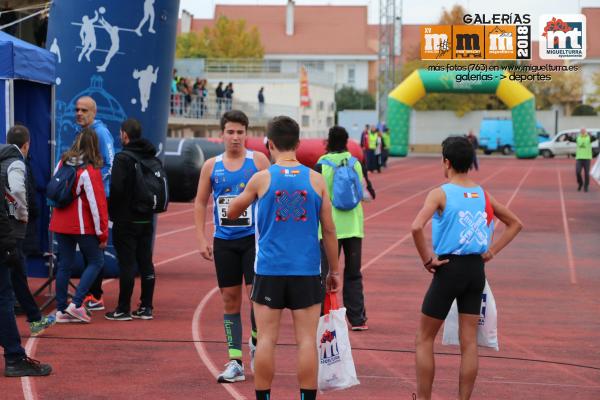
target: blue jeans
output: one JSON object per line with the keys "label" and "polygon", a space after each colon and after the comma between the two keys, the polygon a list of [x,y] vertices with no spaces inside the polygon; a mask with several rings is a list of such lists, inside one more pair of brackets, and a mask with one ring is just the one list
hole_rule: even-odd
{"label": "blue jeans", "polygon": [[0,262],[0,344],[4,349],[4,356],[6,361],[11,361],[23,358],[25,355],[25,351],[21,345],[21,341],[14,312],[14,299],[9,270],[7,266]]}
{"label": "blue jeans", "polygon": [[99,247],[99,241],[96,235],[86,235],[64,234],[57,233],[56,238],[58,245],[58,269],[56,277],[56,298],[58,311],[64,312],[67,306],[68,283],[71,276],[71,270],[75,262],[76,246],[79,245],[79,249],[87,260],[88,264],[82,274],[75,294],[72,301],[77,307],[80,307],[90,287],[95,279],[102,269],[104,261],[103,251]]}

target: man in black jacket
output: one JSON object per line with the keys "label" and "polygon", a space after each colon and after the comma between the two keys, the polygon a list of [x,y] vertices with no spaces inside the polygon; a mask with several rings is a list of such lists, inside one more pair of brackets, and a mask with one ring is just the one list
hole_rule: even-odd
{"label": "man in black jacket", "polygon": [[16,241],[8,218],[7,207],[4,197],[0,197],[0,345],[4,348],[5,368],[4,375],[8,377],[37,376],[45,376],[50,374],[52,370],[51,366],[28,358],[22,346],[14,312],[14,299],[9,268],[15,268],[20,262],[16,249]]}
{"label": "man in black jacket", "polygon": [[[154,218],[152,213],[141,214],[133,210],[133,191],[136,179],[136,160],[128,152],[134,153],[141,159],[154,157],[156,153],[155,147],[147,140],[142,137],[142,129],[140,124],[137,120],[130,118],[121,124],[120,137],[123,144],[123,151],[117,154],[114,158],[110,188],[109,209],[110,219],[113,223],[113,242],[120,268],[120,287],[118,305],[114,311],[105,314],[106,319],[121,321],[131,320],[135,318],[148,320],[153,318],[153,295],[155,283],[154,265],[152,261]],[[138,309],[132,312],[130,304],[135,280],[136,264],[141,276],[141,290],[140,305]]]}

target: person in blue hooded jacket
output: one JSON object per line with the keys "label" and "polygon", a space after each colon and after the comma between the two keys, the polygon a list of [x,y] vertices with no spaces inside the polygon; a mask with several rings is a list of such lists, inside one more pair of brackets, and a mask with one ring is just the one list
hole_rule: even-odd
{"label": "person in blue hooded jacket", "polygon": [[[100,150],[103,160],[103,165],[101,170],[105,193],[108,200],[110,193],[110,179],[114,156],[114,140],[112,135],[104,123],[96,118],[97,109],[95,101],[90,96],[81,96],[76,103],[76,123],[80,127],[79,132],[85,128],[92,128],[96,133],[98,137]],[[105,309],[102,297],[103,293],[102,286],[103,273],[100,273],[90,288],[89,294],[84,300],[84,304],[88,310],[95,311],[99,311]]]}
{"label": "person in blue hooded jacket", "polygon": [[115,152],[114,149],[114,140],[112,135],[105,124],[100,120],[96,119],[96,115],[97,109],[95,101],[90,96],[83,96],[77,100],[75,109],[76,113],[76,122],[79,127],[79,132],[85,128],[92,128],[97,134],[99,141],[100,149],[104,164],[102,168],[102,174],[105,192],[108,199],[109,196],[111,171]]}

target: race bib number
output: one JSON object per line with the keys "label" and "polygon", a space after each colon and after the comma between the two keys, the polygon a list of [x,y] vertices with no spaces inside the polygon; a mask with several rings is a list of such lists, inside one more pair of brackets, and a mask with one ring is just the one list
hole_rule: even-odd
{"label": "race bib number", "polygon": [[244,211],[237,219],[233,220],[228,219],[227,210],[228,212],[228,206],[231,201],[237,197],[235,196],[221,196],[217,198],[217,203],[219,222],[220,226],[227,227],[248,227],[252,226],[252,211],[251,206]]}

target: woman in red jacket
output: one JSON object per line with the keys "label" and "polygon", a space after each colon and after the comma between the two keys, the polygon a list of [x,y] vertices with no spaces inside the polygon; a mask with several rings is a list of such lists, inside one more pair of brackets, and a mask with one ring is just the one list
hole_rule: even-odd
{"label": "woman in red jacket", "polygon": [[[97,136],[93,129],[85,128],[77,137],[70,150],[64,153],[56,170],[61,168],[63,164],[77,167],[76,179],[73,188],[73,201],[66,207],[53,209],[50,225],[50,230],[55,233],[59,254],[56,282],[56,295],[57,305],[56,322],[90,322],[91,318],[82,303],[90,286],[102,269],[104,260],[103,251],[108,241],[108,220],[107,203],[100,169],[103,164]],[[67,308],[67,293],[71,270],[75,263],[75,255],[77,245],[88,262],[82,274],[75,294]]]}

